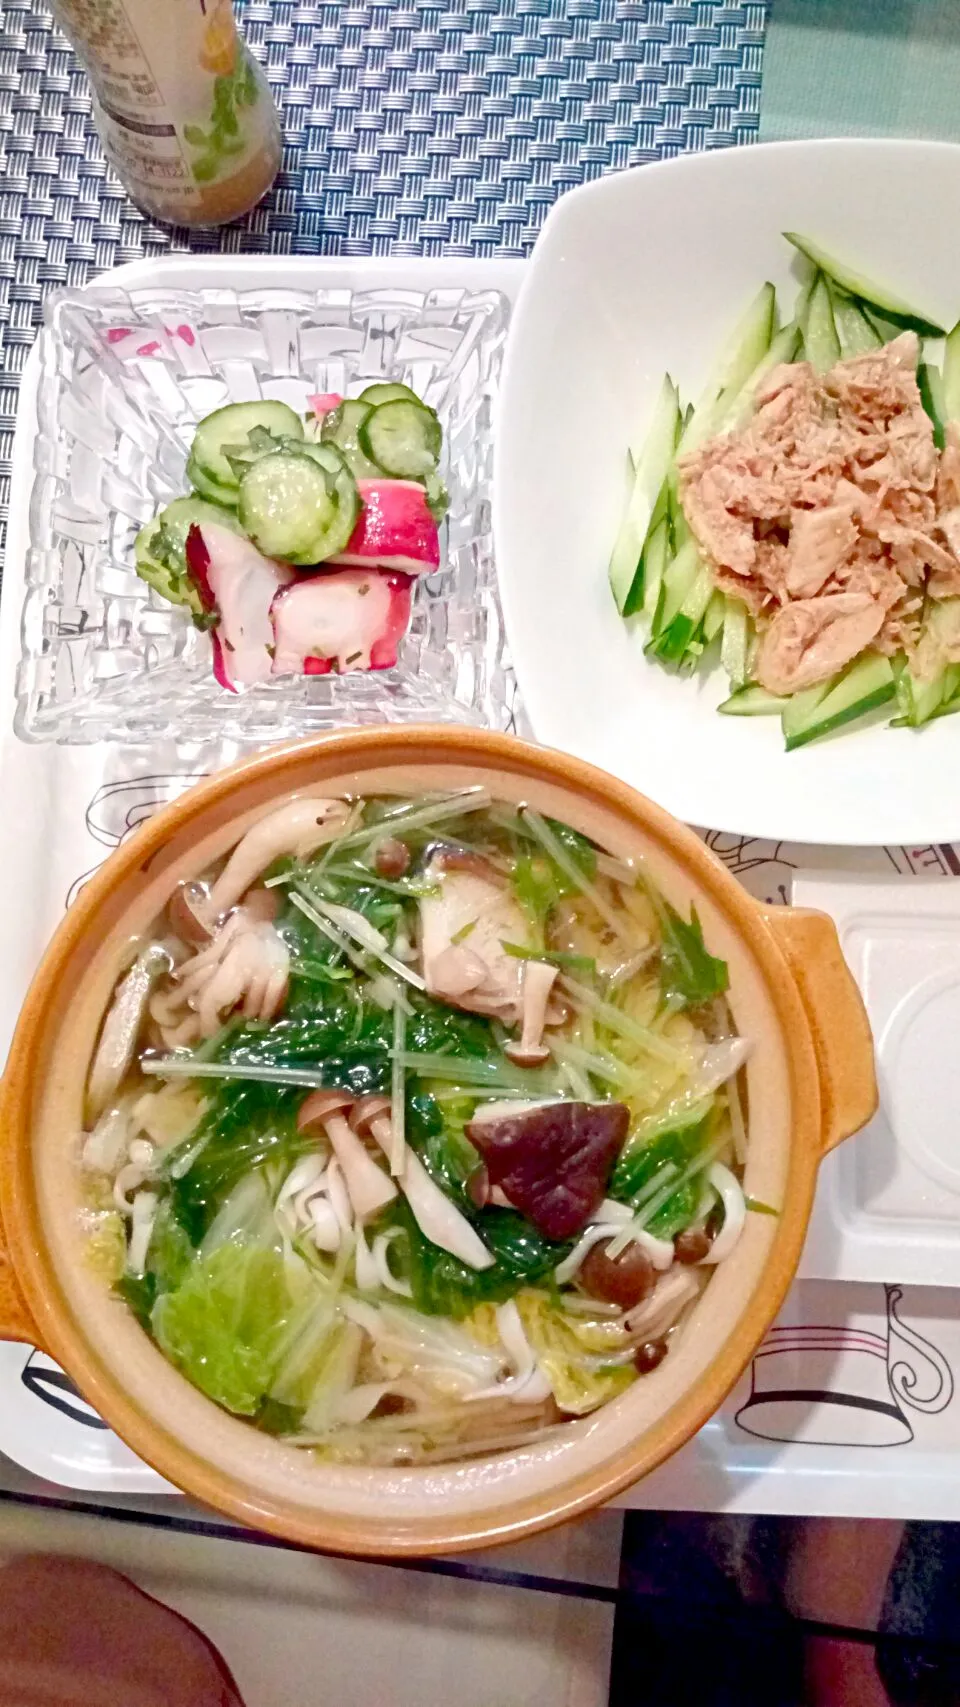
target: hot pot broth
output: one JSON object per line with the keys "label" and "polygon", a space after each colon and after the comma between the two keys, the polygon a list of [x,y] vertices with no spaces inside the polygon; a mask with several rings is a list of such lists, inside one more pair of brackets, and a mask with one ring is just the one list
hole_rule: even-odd
{"label": "hot pot broth", "polygon": [[299,797],[265,811],[218,865],[179,888],[116,986],[90,1069],[82,1160],[88,1251],[167,1357],[216,1403],[292,1444],[345,1462],[425,1463],[516,1445],[602,1405],[657,1368],[712,1271],[734,1246],[744,1222],[745,1126],[737,1079],[749,1046],[732,1031],[725,964],[711,955],[695,916],[681,919],[636,867],[613,859],[568,826],[471,790],[412,799]]}

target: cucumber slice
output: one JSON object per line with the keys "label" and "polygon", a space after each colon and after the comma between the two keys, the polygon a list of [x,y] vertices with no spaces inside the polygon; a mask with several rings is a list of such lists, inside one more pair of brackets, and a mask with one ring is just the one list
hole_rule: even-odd
{"label": "cucumber slice", "polygon": [[949,421],[960,421],[960,321],[946,336],[943,369],[943,392],[944,420]]}
{"label": "cucumber slice", "polygon": [[892,721],[897,726],[919,727],[933,718],[949,695],[947,691],[947,669],[942,670],[931,680],[923,682],[917,680],[908,668],[902,670],[897,680],[896,694],[898,717]]}
{"label": "cucumber slice", "polygon": [[661,551],[662,560],[660,571],[662,575],[662,563],[666,558],[666,550],[669,536],[666,522],[664,518],[655,526],[651,526],[626,599],[621,613],[624,618],[632,617],[644,608],[644,593],[648,571],[648,563],[654,550]]}
{"label": "cucumber slice", "polygon": [[678,553],[682,548],[692,541],[693,537],[679,498],[676,469],[674,467],[669,478],[670,484],[669,517],[674,553]]}
{"label": "cucumber slice", "polygon": [[881,345],[885,345],[901,335],[904,329],[902,325],[886,318],[876,310],[865,304],[860,304],[862,310],[875,330],[880,340]]}
{"label": "cucumber slice", "polygon": [[769,282],[764,284],[738,324],[713,369],[698,401],[686,421],[676,455],[685,454],[712,435],[711,421],[719,399],[725,394],[729,398],[738,394],[769,348],[776,329],[776,295],[774,286]]}
{"label": "cucumber slice", "polygon": [[[936,720],[946,716],[955,715],[960,709],[960,694],[952,697],[941,705],[934,714],[932,720]],[[896,720],[891,720],[891,728],[898,721]]]}
{"label": "cucumber slice", "polygon": [[945,414],[946,410],[943,379],[939,370],[931,364],[920,362],[917,371],[917,381],[923,407],[932,422],[934,442],[937,448],[942,450],[945,443]]}
{"label": "cucumber slice", "polygon": [[697,557],[693,578],[676,613],[671,616],[670,609],[675,592],[673,587],[668,588],[661,620],[659,637],[652,647],[653,653],[665,662],[681,662],[692,642],[696,640],[713,592],[713,583],[709,572]]}
{"label": "cucumber slice", "polygon": [[703,395],[715,398],[725,391],[736,391],[744,384],[768,349],[776,329],[776,293],[773,283],[765,282],[735,329],[729,342],[721,354]]}
{"label": "cucumber slice", "polygon": [[191,456],[188,460],[186,470],[186,478],[199,496],[218,506],[236,509],[239,488],[225,486],[209,477]]}
{"label": "cucumber slice", "polygon": [[664,570],[658,607],[651,631],[651,637],[645,650],[650,654],[657,654],[660,639],[679,614],[702,568],[698,551],[695,542],[691,539],[684,544]]}
{"label": "cucumber slice", "polygon": [[450,494],[444,483],[436,472],[426,475],[423,481],[427,506],[436,523],[440,524],[448,512],[450,505]]}
{"label": "cucumber slice", "polygon": [[251,465],[263,455],[294,441],[278,437],[262,426],[255,426],[248,434],[245,440],[235,443],[224,443],[222,451],[233,472],[235,478],[238,483]]}
{"label": "cucumber slice", "polygon": [[951,715],[960,710],[960,664],[949,664],[943,674],[943,692],[941,702],[932,715],[932,720],[945,716]]}
{"label": "cucumber slice", "polygon": [[322,421],[319,437],[321,443],[333,443],[341,452],[356,479],[374,479],[382,476],[382,470],[364,454],[359,445],[358,431],[371,414],[373,406],[358,399],[352,400],[348,399],[327,414]]}
{"label": "cucumber slice", "polygon": [[[960,711],[960,664],[948,664],[937,681],[940,692],[939,702],[924,721],[933,721]],[[891,720],[890,727],[918,726],[907,716],[901,715]],[[900,683],[905,670],[898,679],[898,705],[900,702]]]}
{"label": "cucumber slice", "polygon": [[722,715],[749,717],[782,713],[788,704],[788,700],[770,693],[758,684],[752,683],[733,694],[717,708]]}
{"label": "cucumber slice", "polygon": [[345,549],[359,514],[360,502],[355,481],[339,451],[332,444],[314,444],[283,448],[259,459],[246,474],[239,489],[239,519],[252,540],[265,555],[304,565],[317,563]]}
{"label": "cucumber slice", "polygon": [[876,310],[900,329],[911,328],[924,337],[939,337],[944,335],[944,328],[931,319],[921,314],[907,301],[833,258],[810,239],[793,232],[783,232],[784,237],[822,272],[849,294]]}
{"label": "cucumber slice", "polygon": [[204,608],[198,591],[188,574],[185,553],[187,535],[191,526],[215,524],[237,533],[241,531],[235,512],[194,497],[177,498],[140,530],[135,541],[134,560],[138,576],[170,602],[185,605],[197,617],[204,616]]}
{"label": "cucumber slice", "polygon": [[642,610],[652,626],[656,616],[660,599],[664,574],[669,558],[670,529],[665,517],[653,531],[644,550],[642,582]]}
{"label": "cucumber slice", "polygon": [[662,520],[669,520],[671,500],[671,479],[669,473],[662,483],[653,507],[647,532],[647,539]]}
{"label": "cucumber slice", "polygon": [[840,678],[838,676],[789,696],[787,704],[782,715],[782,727],[785,737],[795,724],[800,729],[812,720],[817,709],[827,695]]}
{"label": "cucumber slice", "polygon": [[890,658],[869,652],[862,655],[836,677],[805,692],[792,696],[782,715],[782,725],[787,751],[792,751],[853,721],[893,699],[896,693],[896,677]]}
{"label": "cucumber slice", "polygon": [[709,645],[721,632],[724,625],[726,610],[726,596],[721,592],[715,589],[707,607],[703,622],[703,636],[705,644]]}
{"label": "cucumber slice", "polygon": [[802,327],[806,320],[811,296],[820,275],[816,269],[810,269],[808,277],[802,285],[795,302],[793,317],[793,322]]}
{"label": "cucumber slice", "polygon": [[841,359],[841,346],[834,321],[829,291],[825,277],[821,272],[817,277],[810,295],[801,329],[805,356],[817,373],[825,373]]}
{"label": "cucumber slice", "polygon": [[387,402],[400,401],[408,401],[426,408],[419,396],[412,389],[401,383],[390,383],[382,382],[370,385],[362,391],[357,401],[365,404],[369,407],[377,407]]}
{"label": "cucumber slice", "polygon": [[960,663],[950,663],[944,671],[944,684],[942,705],[941,709],[948,709],[952,707],[960,691]]}
{"label": "cucumber slice", "polygon": [[227,405],[202,419],[196,430],[191,451],[191,459],[207,478],[222,487],[237,489],[239,479],[230,460],[225,453],[225,446],[234,450],[247,444],[249,433],[260,427],[277,439],[303,440],[304,434],[303,424],[299,416],[283,402],[261,400]]}
{"label": "cucumber slice", "polygon": [[755,392],[763,380],[774,367],[793,361],[797,356],[802,337],[800,325],[794,320],[785,325],[773,338],[768,350],[754,369],[745,384],[735,396],[724,395],[718,402],[718,413],[710,433],[731,431],[742,425],[752,411]]}
{"label": "cucumber slice", "polygon": [[419,480],[435,472],[442,447],[442,431],[436,414],[418,401],[397,399],[376,405],[364,422],[359,425],[357,434],[360,450],[386,474],[398,479]]}
{"label": "cucumber slice", "polygon": [[960,640],[960,597],[927,601],[923,619],[923,635],[939,646],[942,663],[932,678],[918,679],[909,663],[899,672],[897,680],[897,724],[918,727],[937,715],[955,696],[960,686],[960,664],[949,661],[949,656]]}
{"label": "cucumber slice", "polygon": [[747,685],[750,630],[749,611],[740,600],[727,596],[721,646],[721,665],[728,677],[732,693],[742,690]]}
{"label": "cucumber slice", "polygon": [[613,548],[608,573],[614,599],[621,614],[627,614],[628,608],[636,609],[642,594],[641,555],[646,541],[656,525],[654,518],[657,508],[666,508],[670,496],[665,484],[673,459],[679,431],[680,415],[678,393],[669,376],[665,376],[654,410],[646,441],[635,458],[636,468],[624,517]]}
{"label": "cucumber slice", "polygon": [[881,346],[882,340],[876,329],[854,300],[843,292],[832,281],[827,280],[834,322],[839,339],[842,359],[848,359],[868,352]]}

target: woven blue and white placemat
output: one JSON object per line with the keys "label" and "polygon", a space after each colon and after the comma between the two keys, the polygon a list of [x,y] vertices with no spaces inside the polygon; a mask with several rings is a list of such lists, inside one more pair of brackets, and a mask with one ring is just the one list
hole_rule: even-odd
{"label": "woven blue and white placemat", "polygon": [[35,334],[43,295],[60,285],[78,286],[108,266],[177,249],[313,254],[526,254],[550,204],[566,189],[613,169],[684,151],[749,142],[757,131],[766,0],[397,0],[238,0],[237,11],[248,40],[265,64],[282,113],[286,147],[281,175],[270,197],[242,223],[193,237],[157,226],[134,209],[104,162],[94,126],[87,80],[39,0],[3,0],[0,12],[0,521],[6,512],[12,427],[19,373]]}

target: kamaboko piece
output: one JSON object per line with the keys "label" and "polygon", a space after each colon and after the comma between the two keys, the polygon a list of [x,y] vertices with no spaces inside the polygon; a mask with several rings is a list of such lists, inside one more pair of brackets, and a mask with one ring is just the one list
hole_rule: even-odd
{"label": "kamaboko piece", "polygon": [[511,1205],[521,1211],[547,1237],[561,1242],[581,1232],[600,1205],[613,1164],[625,1140],[630,1114],[625,1104],[551,1101],[531,1104],[492,1103],[481,1109],[464,1130],[485,1161],[491,1188],[499,1187]]}
{"label": "kamaboko piece", "polygon": [[294,572],[289,566],[264,557],[247,538],[216,524],[205,524],[202,530],[195,525],[190,528],[185,548],[188,568],[207,613],[219,619],[212,636],[214,651],[214,672],[221,685],[234,691],[269,678],[273,665],[274,634],[270,611],[277,593],[294,579]]}
{"label": "kamaboko piece", "polygon": [[336,564],[374,566],[411,575],[431,573],[439,569],[440,555],[438,527],[428,507],[425,488],[417,482],[384,479],[357,481],[363,508],[345,551],[330,560]]}
{"label": "kamaboko piece", "polygon": [[335,666],[338,672],[390,668],[396,664],[398,643],[407,629],[410,611],[410,582],[400,575],[386,575],[370,569],[320,573],[302,578],[282,591],[273,606],[273,629],[275,637],[274,676],[292,673],[326,674]]}

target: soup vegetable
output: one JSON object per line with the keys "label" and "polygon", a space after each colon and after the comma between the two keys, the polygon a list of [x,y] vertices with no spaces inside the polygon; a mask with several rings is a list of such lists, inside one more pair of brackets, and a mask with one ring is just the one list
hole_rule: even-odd
{"label": "soup vegetable", "polygon": [[696,915],[682,919],[636,866],[613,858],[566,825],[494,800],[480,787],[410,799],[294,797],[262,814],[218,865],[179,887],[115,988],[90,1070],[80,1172],[89,1252],[166,1356],[212,1400],[294,1445],[343,1462],[427,1463],[524,1443],[613,1399],[664,1361],[687,1312],[744,1227],[745,1121],[736,1079],[750,1047],[731,1025],[725,962],[711,955]]}

